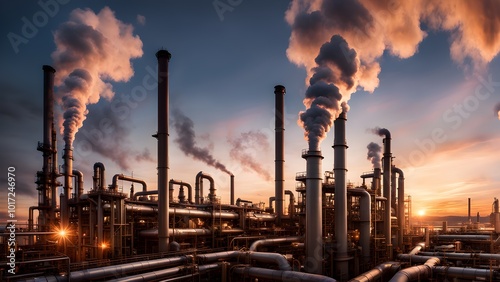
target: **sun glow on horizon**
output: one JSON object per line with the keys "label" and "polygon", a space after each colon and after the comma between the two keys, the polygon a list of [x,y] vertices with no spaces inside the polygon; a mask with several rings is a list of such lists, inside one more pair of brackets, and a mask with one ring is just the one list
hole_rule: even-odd
{"label": "sun glow on horizon", "polygon": [[422,209],[417,212],[418,216],[425,216],[426,212],[424,209]]}

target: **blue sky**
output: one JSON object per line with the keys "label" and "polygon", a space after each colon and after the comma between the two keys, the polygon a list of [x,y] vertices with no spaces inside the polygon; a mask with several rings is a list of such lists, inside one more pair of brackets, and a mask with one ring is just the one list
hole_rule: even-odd
{"label": "blue sky", "polygon": [[[24,18],[33,23],[44,9],[35,2],[25,3],[1,2],[1,49],[0,84],[4,92],[0,115],[2,120],[2,167],[15,166],[17,171],[17,204],[20,212],[37,203],[34,175],[42,166],[42,155],[36,150],[37,142],[42,140],[42,64],[53,64],[51,54],[56,48],[53,35],[60,25],[68,20],[70,12],[77,8],[88,8],[97,13],[106,6],[114,12],[117,19],[134,27],[133,34],[139,36],[142,42],[143,57],[131,60],[135,74],[126,82],[111,82],[115,93],[114,102],[126,105],[123,97],[131,97],[134,87],[145,87],[144,81],[150,82],[156,70],[155,52],[164,47],[173,55],[170,64],[170,106],[180,110],[193,121],[198,146],[210,149],[213,156],[235,173],[236,197],[265,203],[274,193],[274,180],[268,181],[230,157],[231,144],[227,140],[249,131],[259,131],[266,135],[270,148],[250,148],[248,152],[274,177],[274,85],[281,84],[286,87],[285,188],[295,191],[295,172],[305,171],[305,162],[300,155],[301,149],[307,148],[303,129],[297,125],[298,112],[305,109],[302,101],[306,88],[306,70],[290,62],[286,54],[292,29],[285,19],[289,1],[234,1],[237,5],[220,15],[211,1],[157,1],[145,3],[133,2],[125,5],[117,1],[83,2],[79,1],[54,2],[58,8],[26,41],[14,48],[9,40],[8,33],[23,35]],[[429,213],[450,214],[466,214],[467,197],[472,197],[473,209],[487,215],[500,182],[499,159],[495,157],[500,139],[500,122],[493,114],[494,105],[500,102],[500,84],[489,85],[483,81],[500,82],[498,58],[493,59],[480,75],[467,70],[450,58],[450,32],[425,29],[427,33],[416,54],[406,59],[394,57],[387,50],[380,59],[379,85],[372,94],[359,89],[350,99],[347,128],[348,156],[348,180],[356,184],[361,184],[360,174],[373,168],[366,158],[368,142],[382,143],[381,138],[367,131],[375,126],[384,127],[392,132],[394,163],[405,171],[407,194],[412,195],[414,211],[425,210]],[[156,189],[156,140],[150,136],[156,132],[156,88],[151,88],[139,99],[133,99],[121,113],[104,111],[112,102],[102,99],[98,104],[89,106],[88,121],[93,117],[94,125],[103,117],[119,120],[123,130],[119,144],[131,152],[148,150],[152,159],[139,161],[127,157],[127,170],[119,166],[115,160],[86,149],[77,154],[77,147],[98,128],[85,122],[75,140],[75,168],[83,172],[86,192],[91,188],[93,162],[105,163],[108,182],[114,174],[121,173],[146,180],[150,189]],[[169,177],[193,183],[196,173],[201,170],[213,175],[222,202],[229,202],[229,176],[183,154],[175,142],[176,131],[170,126],[170,164]],[[324,171],[333,169],[333,137],[331,131],[322,143]],[[61,166],[63,141],[59,135],[58,140]],[[119,183],[127,193],[130,183]],[[138,21],[138,15],[144,17],[145,23]]]}

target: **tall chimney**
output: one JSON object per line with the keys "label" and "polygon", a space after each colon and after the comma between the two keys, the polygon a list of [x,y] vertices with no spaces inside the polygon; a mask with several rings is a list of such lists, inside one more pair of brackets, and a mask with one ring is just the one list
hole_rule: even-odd
{"label": "tall chimney", "polygon": [[72,180],[73,174],[72,176],[73,166],[73,152],[71,144],[66,143],[65,145],[63,158],[64,160],[64,193],[63,202],[60,207],[61,213],[61,221],[62,225],[61,228],[64,229],[68,228],[69,224],[69,208],[68,203],[72,190]]}
{"label": "tall chimney", "polygon": [[387,199],[386,204],[386,209],[384,221],[384,232],[386,243],[388,259],[392,260],[393,257],[392,252],[392,245],[391,222],[391,207],[392,199],[390,182],[391,182],[392,155],[391,150],[391,136],[390,132],[386,129],[382,129],[382,133],[386,136],[383,140],[384,144],[383,165],[383,196]]}
{"label": "tall chimney", "polygon": [[373,192],[374,190],[377,196],[381,196],[381,169],[377,167],[378,168],[374,168],[373,186]]}
{"label": "tall chimney", "polygon": [[283,216],[284,196],[284,97],[286,90],[284,86],[280,85],[276,85],[274,93],[275,93],[275,200],[276,204],[277,224],[281,226],[281,221]]}
{"label": "tall chimney", "polygon": [[304,266],[306,272],[317,274],[322,274],[322,255],[323,251],[322,226],[322,161],[323,157],[318,149],[315,150],[310,148],[310,151],[302,151],[302,156],[306,161],[306,226],[305,245],[306,261]]}
{"label": "tall chimney", "polygon": [[405,195],[404,186],[404,174],[402,170],[396,167],[393,167],[393,174],[399,174],[398,180],[397,195],[398,195],[397,200],[398,204],[397,205],[397,211],[399,231],[398,232],[398,244],[400,249],[402,250],[403,248],[404,223],[405,221],[405,212],[404,199]]}
{"label": "tall chimney", "polygon": [[471,198],[468,198],[468,223],[470,224],[472,223],[471,218]]}
{"label": "tall chimney", "polygon": [[234,176],[232,173],[230,176],[230,204],[233,205],[234,205]]}
{"label": "tall chimney", "polygon": [[[53,201],[55,198],[52,194],[54,182],[52,184],[52,165],[54,160],[52,152],[54,145],[52,142],[52,135],[54,120],[53,108],[54,100],[54,79],[55,69],[52,67],[44,64],[42,68],[44,73],[43,82],[44,107],[43,130],[43,144],[39,145],[38,150],[42,151],[43,157],[43,166],[41,175],[43,178],[41,182],[42,188],[39,192],[40,195],[38,205],[40,207],[53,207],[54,205]],[[39,212],[38,223],[44,229],[46,225],[50,225],[54,219],[54,209],[45,210],[40,208]]]}
{"label": "tall chimney", "polygon": [[158,62],[158,130],[156,135],[158,142],[158,208],[159,212],[158,219],[158,230],[159,252],[167,252],[169,244],[169,206],[168,181],[168,125],[169,121],[168,112],[169,107],[168,72],[168,64],[172,54],[165,50],[161,50],[156,53],[156,55]]}
{"label": "tall chimney", "polygon": [[334,121],[334,165],[335,187],[335,196],[334,200],[335,212],[335,235],[337,247],[336,259],[337,273],[342,280],[348,277],[347,228],[347,198],[346,175],[346,151],[348,147],[346,143],[345,129],[346,117],[346,112],[342,111],[341,115]]}

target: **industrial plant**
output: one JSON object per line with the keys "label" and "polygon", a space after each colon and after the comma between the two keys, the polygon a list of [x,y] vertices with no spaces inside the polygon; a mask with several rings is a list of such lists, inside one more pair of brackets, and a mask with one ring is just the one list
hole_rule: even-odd
{"label": "industrial plant", "polygon": [[[391,143],[398,141],[387,128],[376,128],[375,132],[383,143],[380,160],[375,161],[373,170],[359,176],[363,184],[356,187],[346,181],[346,153],[349,145],[345,132],[349,124],[347,107],[334,120],[334,141],[332,150],[322,152],[316,144],[296,154],[305,160],[305,172],[297,172],[295,190],[285,190],[284,106],[285,86],[275,85],[275,179],[274,196],[264,200],[267,206],[235,197],[234,179],[239,175],[227,174],[230,184],[230,203],[225,203],[218,197],[214,178],[202,170],[190,179],[174,179],[169,176],[169,135],[169,61],[172,55],[164,49],[155,53],[158,61],[158,121],[156,134],[158,190],[149,189],[146,181],[127,175],[107,171],[104,163],[98,162],[93,165],[92,184],[83,183],[83,174],[73,164],[73,149],[70,138],[64,138],[64,152],[57,152],[57,135],[54,126],[54,76],[57,69],[43,65],[43,94],[44,98],[43,141],[37,144],[43,159],[40,171],[36,172],[37,205],[30,207],[28,226],[17,231],[15,276],[9,273],[9,231],[4,229],[0,242],[2,252],[0,281],[323,281],[500,281],[500,207],[498,199],[493,199],[489,225],[480,227],[471,220],[469,198],[469,222],[456,229],[443,222],[440,228],[412,223],[411,197],[405,194],[405,172],[394,165]],[[323,171],[323,156],[334,154],[333,171]],[[119,187],[118,180],[134,184],[130,190]],[[62,155],[64,162],[60,171],[57,160]]]}

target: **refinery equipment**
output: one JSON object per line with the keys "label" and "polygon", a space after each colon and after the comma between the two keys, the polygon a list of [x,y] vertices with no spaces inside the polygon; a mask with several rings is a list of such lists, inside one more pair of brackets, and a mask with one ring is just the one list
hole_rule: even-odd
{"label": "refinery equipment", "polygon": [[[230,203],[224,203],[217,197],[214,178],[202,170],[190,179],[171,179],[169,175],[168,119],[169,115],[168,66],[171,55],[165,49],[155,53],[158,60],[158,130],[154,136],[158,142],[158,190],[149,190],[146,181],[116,172],[107,182],[105,164],[98,162],[93,165],[92,183],[85,192],[82,172],[73,167],[73,149],[69,143],[64,145],[62,172],[58,170],[53,108],[54,101],[53,86],[55,69],[43,65],[44,87],[43,141],[37,145],[43,156],[42,170],[36,173],[38,204],[30,208],[27,230],[17,232],[17,236],[25,236],[25,244],[17,246],[17,274],[9,275],[5,261],[1,267],[1,281],[236,281],[353,281],[500,281],[500,211],[498,199],[494,199],[490,218],[492,229],[479,230],[473,226],[460,230],[449,230],[445,222],[440,232],[424,227],[413,228],[411,222],[411,202],[405,192],[403,170],[392,165],[391,142],[395,141],[388,129],[377,129],[384,142],[382,165],[361,176],[363,184],[357,188],[346,181],[346,155],[348,144],[346,139],[347,109],[343,110],[335,121],[333,150],[324,152],[312,146],[301,153],[307,171],[297,173],[295,191],[285,190],[284,167],[284,96],[287,90],[281,85],[275,86],[275,192],[267,207],[239,198],[235,201],[234,175],[230,175]],[[333,171],[322,171],[323,155],[334,154]],[[143,189],[126,191],[118,188],[118,179],[139,185]],[[0,239],[2,252],[7,253],[7,230]],[[58,200],[56,192],[61,185],[63,192]],[[288,195],[289,205],[285,213],[285,200]]]}

